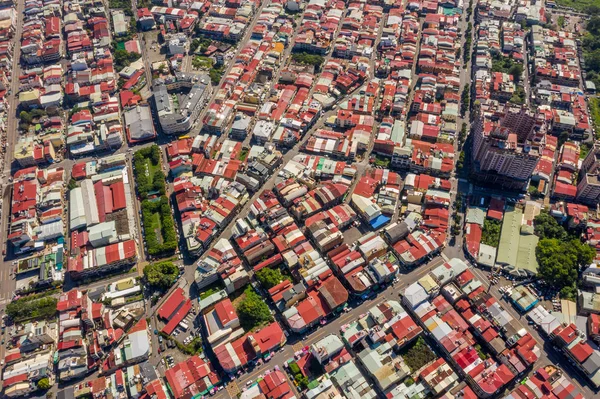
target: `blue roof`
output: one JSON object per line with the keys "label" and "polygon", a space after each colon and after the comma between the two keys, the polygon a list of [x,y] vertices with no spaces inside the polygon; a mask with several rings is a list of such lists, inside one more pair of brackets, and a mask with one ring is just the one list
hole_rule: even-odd
{"label": "blue roof", "polygon": [[378,229],[386,224],[390,222],[390,218],[384,215],[379,215],[379,216],[375,218],[370,221],[370,224],[373,229]]}

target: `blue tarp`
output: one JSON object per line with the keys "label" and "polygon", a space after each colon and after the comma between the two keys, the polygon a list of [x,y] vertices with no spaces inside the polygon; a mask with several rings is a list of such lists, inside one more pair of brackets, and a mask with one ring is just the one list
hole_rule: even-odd
{"label": "blue tarp", "polygon": [[371,220],[370,223],[371,227],[376,230],[388,223],[392,220],[388,217],[384,215],[379,215],[379,216]]}

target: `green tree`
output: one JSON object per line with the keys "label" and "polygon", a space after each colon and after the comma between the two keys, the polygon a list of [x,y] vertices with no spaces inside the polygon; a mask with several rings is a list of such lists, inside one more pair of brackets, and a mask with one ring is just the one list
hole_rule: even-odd
{"label": "green tree", "polygon": [[155,263],[146,266],[143,271],[145,279],[151,286],[162,289],[166,289],[172,286],[179,273],[178,267],[170,261],[165,261],[161,262]]}
{"label": "green tree", "polygon": [[143,200],[141,206],[142,214],[142,218],[144,226],[144,236],[146,240],[149,255],[160,255],[171,254],[177,249],[177,237],[173,217],[169,203],[168,198],[163,195],[157,200]]}
{"label": "green tree", "polygon": [[43,297],[29,296],[10,302],[6,308],[6,314],[13,320],[17,322],[27,320],[46,319],[56,316],[56,311],[57,299],[53,297]]}
{"label": "green tree", "polygon": [[154,173],[152,187],[153,191],[157,191],[160,195],[164,195],[166,192],[166,178],[162,170],[159,170]]}
{"label": "green tree", "polygon": [[589,15],[595,15],[600,14],[600,6],[594,5],[590,5],[584,9],[584,12]]}
{"label": "green tree", "polygon": [[296,62],[302,64],[311,65],[317,67],[321,66],[324,62],[324,58],[319,55],[311,54],[304,52],[299,53],[292,54],[292,59]]}
{"label": "green tree", "polygon": [[68,190],[72,190],[77,187],[77,185],[76,181],[72,178],[68,181],[67,188]]}
{"label": "green tree", "polygon": [[401,355],[413,374],[422,367],[430,362],[434,361],[437,357],[427,345],[423,338],[419,337],[413,344],[401,349]]}
{"label": "green tree", "polygon": [[600,17],[598,16],[592,16],[588,21],[587,25],[586,26],[586,30],[592,34],[593,35],[599,35],[600,33]]}
{"label": "green tree", "polygon": [[563,227],[559,225],[555,218],[550,215],[549,213],[544,211],[534,218],[534,230],[536,235],[540,237],[540,239],[557,239],[562,240],[567,237],[567,233]]}
{"label": "green tree", "polygon": [[190,44],[190,54],[194,53],[197,50],[201,43],[200,44],[200,40],[194,38]]}
{"label": "green tree", "polygon": [[577,300],[577,289],[576,285],[571,285],[573,286],[566,286],[561,289],[559,294],[561,299],[563,299],[575,301]]}
{"label": "green tree", "polygon": [[307,377],[303,375],[297,375],[295,378],[295,380],[301,390],[303,390],[307,388],[309,382]]}
{"label": "green tree", "polygon": [[[158,191],[160,195],[165,194],[165,178],[164,173],[160,172],[160,163],[161,155],[160,148],[156,145],[142,149],[135,152],[133,159],[135,178],[139,194],[142,199],[146,199],[149,191]],[[150,175],[151,171],[149,170],[151,166],[159,170]],[[162,181],[157,182],[158,178]]]}
{"label": "green tree", "polygon": [[154,165],[158,165],[160,161],[161,157],[161,151],[159,146],[157,145],[152,145],[150,148],[150,156],[151,160]]}
{"label": "green tree", "polygon": [[498,247],[500,238],[501,230],[501,222],[494,220],[485,218],[482,233],[482,237],[481,242],[484,244],[489,245],[494,247]]}
{"label": "green tree", "polygon": [[280,283],[284,280],[284,276],[282,274],[279,269],[270,268],[266,267],[256,272],[256,277],[263,287],[269,289],[275,286]]}
{"label": "green tree", "polygon": [[37,388],[41,390],[47,390],[51,388],[51,386],[48,378],[41,378],[37,383]]}
{"label": "green tree", "polygon": [[131,62],[133,62],[141,58],[141,54],[135,52],[132,52],[128,53],[128,60]]}
{"label": "green tree", "polygon": [[251,330],[256,327],[273,320],[271,313],[268,306],[261,296],[256,293],[251,286],[249,286],[244,292],[244,299],[239,304],[236,310],[242,327],[247,331]]}
{"label": "green tree", "polygon": [[[118,70],[122,69],[125,67],[130,65],[131,60],[130,56],[132,55],[124,49],[116,49],[113,54],[114,60],[115,65]],[[134,53],[130,53],[132,54],[136,54]]]}
{"label": "green tree", "polygon": [[211,80],[212,84],[217,85],[219,84],[224,72],[223,68],[211,68],[209,71],[209,76]]}
{"label": "green tree", "polygon": [[33,118],[32,119],[32,115],[25,111],[21,111],[19,115],[20,119],[24,122],[27,123],[31,123]]}
{"label": "green tree", "polygon": [[301,373],[300,367],[298,366],[296,362],[291,362],[289,365],[289,369],[291,374],[295,376],[296,375]]}
{"label": "green tree", "polygon": [[461,95],[461,114],[463,117],[468,110],[470,105],[470,84],[466,83],[463,89],[463,91]]}
{"label": "green tree", "polygon": [[459,141],[462,143],[464,143],[467,137],[467,124],[463,122],[459,136]]}
{"label": "green tree", "polygon": [[569,134],[567,131],[563,131],[559,134],[558,139],[557,143],[559,149],[560,148],[561,148],[565,142],[569,139]]}
{"label": "green tree", "polygon": [[548,284],[559,288],[575,286],[578,276],[579,269],[591,263],[594,258],[595,254],[592,248],[577,239],[572,239],[568,241],[562,241],[558,239],[541,239],[536,248],[536,255],[539,265],[539,274]]}
{"label": "green tree", "polygon": [[510,74],[513,78],[514,83],[517,84],[520,82],[521,77],[523,73],[523,65],[519,63],[514,63],[508,70],[508,74]]}
{"label": "green tree", "polygon": [[43,117],[47,115],[46,111],[45,111],[41,109],[32,109],[30,113],[33,118],[38,118]]}

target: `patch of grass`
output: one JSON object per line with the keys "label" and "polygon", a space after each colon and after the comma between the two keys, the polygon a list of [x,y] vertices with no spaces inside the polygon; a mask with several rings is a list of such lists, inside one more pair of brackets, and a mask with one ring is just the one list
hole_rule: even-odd
{"label": "patch of grass", "polygon": [[248,150],[244,149],[242,149],[239,154],[238,156],[238,160],[243,161],[245,161],[248,156],[249,152]]}
{"label": "patch of grass", "polygon": [[211,58],[204,56],[197,56],[193,59],[192,63],[193,67],[197,69],[211,69],[213,65],[213,61]]}
{"label": "patch of grass", "polygon": [[513,76],[513,81],[517,86],[523,74],[523,65],[509,57],[506,57],[500,54],[494,54],[492,58],[492,72],[502,72]]}
{"label": "patch of grass", "polygon": [[225,287],[220,283],[219,283],[210,287],[205,291],[201,293],[200,292],[199,299],[201,300],[205,299],[211,295],[216,293],[223,289]]}
{"label": "patch of grass", "polygon": [[183,344],[176,340],[175,341],[176,345],[179,350],[185,354],[192,356],[195,355],[202,353],[202,341],[200,337],[195,337],[191,342],[186,345]]}
{"label": "patch of grass", "polygon": [[389,158],[378,155],[376,155],[374,164],[381,167],[386,168],[389,166],[391,160]]}
{"label": "patch of grass", "polygon": [[132,296],[126,298],[126,303],[130,303],[143,300],[144,297],[142,293]]}

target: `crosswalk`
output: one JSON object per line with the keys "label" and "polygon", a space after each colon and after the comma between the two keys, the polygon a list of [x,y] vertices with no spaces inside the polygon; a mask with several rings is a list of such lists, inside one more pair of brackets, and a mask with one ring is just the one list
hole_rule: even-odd
{"label": "crosswalk", "polygon": [[237,397],[241,392],[241,391],[236,381],[234,380],[233,380],[226,386],[226,390],[230,397],[233,398]]}
{"label": "crosswalk", "polygon": [[11,301],[13,296],[14,296],[14,291],[12,292],[4,293],[0,293],[0,305],[5,305]]}
{"label": "crosswalk", "polygon": [[293,348],[294,353],[299,351],[303,349],[304,347],[303,343],[302,342],[298,342],[292,345],[292,350]]}

